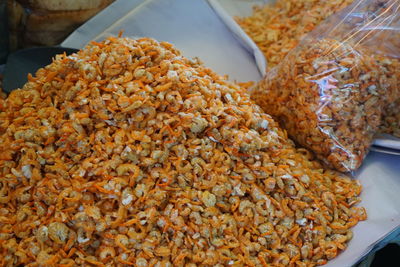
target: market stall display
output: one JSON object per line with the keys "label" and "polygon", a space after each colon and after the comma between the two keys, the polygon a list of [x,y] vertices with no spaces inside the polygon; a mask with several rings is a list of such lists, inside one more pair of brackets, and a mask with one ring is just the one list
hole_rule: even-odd
{"label": "market stall display", "polygon": [[170,44],[146,38],[136,40],[111,37],[100,43],[94,42],[81,51],[70,56],[57,56],[53,63],[37,72],[22,89],[14,90],[1,104],[0,142],[4,145],[1,154],[0,226],[2,234],[0,262],[4,265],[39,263],[43,265],[122,264],[142,266],[158,264],[205,264],[286,265],[290,264],[305,265],[324,264],[345,249],[352,236],[350,228],[366,218],[365,208],[353,206],[358,203],[361,187],[358,182],[337,172],[322,169],[307,150],[296,148],[274,121],[249,99],[244,90],[201,65],[199,61],[186,59]]}
{"label": "market stall display", "polygon": [[[262,74],[266,67],[260,68],[262,61],[258,56],[262,54],[255,45],[249,48],[247,41],[252,39],[244,41],[238,38],[245,36],[234,32],[233,36],[223,23],[228,21],[226,16],[221,16],[221,21],[212,9],[215,5],[208,6],[206,2],[199,0],[188,1],[184,0],[133,0],[125,1],[121,0],[116,2],[77,30],[63,43],[64,46],[81,48],[92,40],[98,41],[91,44],[92,50],[85,50],[76,57],[70,58],[58,57],[55,64],[62,66],[68,62],[72,63],[76,60],[82,60],[82,64],[71,64],[70,68],[75,69],[75,74],[68,77],[58,73],[53,73],[54,69],[39,72],[35,78],[31,76],[29,84],[39,88],[40,92],[51,91],[51,95],[44,94],[39,97],[46,96],[44,101],[38,103],[38,99],[23,98],[22,93],[15,93],[14,98],[23,100],[19,106],[26,105],[20,116],[12,114],[12,120],[0,120],[0,125],[4,126],[12,121],[22,132],[26,131],[22,125],[40,125],[40,132],[44,131],[55,137],[60,137],[58,141],[33,134],[33,141],[20,139],[16,144],[25,144],[20,151],[14,146],[14,153],[22,156],[13,164],[19,164],[14,170],[6,169],[10,175],[17,179],[6,179],[7,185],[34,183],[20,190],[27,190],[22,193],[23,197],[33,196],[35,198],[24,203],[14,193],[9,196],[14,199],[12,203],[0,210],[1,214],[7,213],[6,217],[1,215],[0,229],[3,223],[9,224],[0,233],[0,247],[3,243],[7,250],[16,252],[11,254],[18,260],[32,261],[36,259],[31,252],[38,253],[35,242],[43,237],[41,249],[46,248],[43,252],[39,251],[40,261],[46,265],[63,260],[66,266],[72,265],[74,260],[78,265],[89,264],[101,265],[110,262],[121,264],[144,266],[154,263],[187,263],[194,259],[201,261],[209,262],[208,258],[216,256],[218,261],[223,261],[227,264],[239,264],[246,261],[250,263],[264,260],[272,264],[286,263],[291,264],[296,263],[302,266],[302,261],[324,263],[328,266],[349,266],[355,263],[365,255],[377,244],[383,245],[382,239],[400,225],[400,211],[398,207],[400,184],[397,178],[400,168],[398,157],[373,152],[369,154],[360,170],[355,174],[356,180],[349,180],[346,176],[340,175],[334,171],[324,170],[320,164],[316,162],[311,154],[303,149],[296,149],[286,135],[269,116],[265,114],[257,107],[252,104],[247,95],[242,90],[254,82],[236,83],[246,86],[242,88],[228,81],[226,76],[222,77],[200,64],[198,60],[190,60],[186,58],[198,56],[205,61],[204,65],[211,68],[221,74],[229,74],[229,80],[250,81],[257,81],[261,75],[257,72],[257,66]],[[124,110],[127,104],[133,104],[124,97],[135,97],[138,89],[134,85],[134,91],[126,90],[119,84],[129,77],[129,64],[122,66],[128,71],[119,73],[103,72],[105,62],[98,77],[117,77],[116,81],[111,83],[117,83],[117,88],[106,86],[95,81],[78,90],[80,86],[92,78],[93,69],[86,69],[85,64],[96,66],[96,58],[103,49],[107,50],[111,47],[120,47],[121,43],[133,44],[127,49],[132,52],[148,46],[155,48],[144,51],[151,59],[145,61],[143,68],[146,74],[136,77],[133,70],[131,83],[135,84],[141,82],[147,88],[142,91],[140,96],[149,97],[142,100],[142,105],[136,110]],[[329,185],[331,180],[344,183],[351,190],[347,193],[358,195],[361,187],[358,183],[362,184],[361,202],[357,205],[365,207],[368,212],[368,220],[358,223],[350,230],[354,235],[341,227],[333,231],[346,231],[346,234],[334,234],[332,239],[331,225],[324,226],[322,221],[329,219],[333,208],[328,204],[331,196],[327,194],[331,189],[336,198],[347,199],[349,205],[360,199],[355,196],[351,202],[341,186],[333,191],[334,185]],[[185,102],[171,101],[171,90],[185,92],[200,82],[208,84],[189,98],[197,99],[214,99],[204,104],[207,108],[194,110],[189,108],[185,113],[170,112],[168,119],[155,116],[158,124],[148,125],[148,117],[154,115],[152,107],[156,110],[155,114],[159,113],[160,109],[165,108],[166,113],[177,108],[185,108]],[[164,140],[169,138],[188,143],[188,140],[198,139],[205,140],[207,148],[212,147],[212,151],[228,154],[224,159],[212,156],[217,159],[210,163],[205,159],[205,164],[198,160],[203,158],[205,154],[200,153],[195,160],[189,160],[197,149],[198,144],[191,145],[185,154],[181,148],[168,152],[168,161],[164,161],[165,151],[177,144],[166,142],[165,150],[157,149],[163,143],[156,140]],[[214,119],[208,115],[214,111],[205,111],[209,107],[223,108],[229,116],[235,117],[240,120],[234,123],[232,129],[237,135],[232,139],[225,135],[218,139],[215,132],[210,133],[210,128],[217,126]],[[168,70],[164,76],[159,71],[166,71],[161,68],[153,68],[157,58],[156,54],[163,48],[170,52],[182,65],[172,71],[183,72],[178,81]],[[247,144],[248,138],[243,133],[251,133],[251,140],[257,134],[261,136],[261,140],[276,140],[270,137],[277,135],[280,146],[273,146],[270,142],[261,148],[249,148],[256,156],[265,155],[255,160],[254,164],[248,166],[248,160],[252,157],[245,154],[240,145],[244,139]],[[164,92],[165,99],[156,99],[157,106],[151,106],[152,95],[161,94],[148,89],[154,88],[155,82],[159,82],[163,85],[168,84],[168,78],[177,85],[188,84],[180,78],[187,78],[187,68],[191,68],[192,77],[197,81],[191,81],[190,86],[177,89],[173,86],[168,86]],[[52,112],[54,119],[49,123],[43,123],[42,119],[34,122],[35,115],[39,115],[29,108],[44,107],[50,103],[56,104]],[[147,36],[174,43],[181,50],[182,54],[170,45],[164,42],[159,43],[151,39],[135,37],[136,41],[122,41],[117,38],[111,38],[109,43],[102,43],[107,36],[117,36],[122,29],[126,36]],[[308,196],[312,196],[311,205],[316,213],[320,212],[324,216],[305,216],[309,211],[304,210],[297,198],[298,194],[302,195],[299,185],[304,187],[306,194],[302,196],[306,201]],[[279,172],[272,172],[272,179],[260,184],[263,179],[259,173],[266,172],[265,167],[260,171],[256,169],[259,165],[258,161],[263,163],[276,160],[289,163],[277,165],[275,161],[267,168],[273,168]],[[316,253],[309,260],[307,252],[308,246],[303,247],[302,241],[307,239],[310,232],[322,241],[325,233],[325,241],[318,242],[315,248]],[[254,226],[261,220],[272,219],[273,231],[270,235],[268,231],[261,235],[261,229],[254,227],[247,227],[253,223],[244,217],[254,218]],[[278,175],[282,169],[289,173],[294,171],[309,172],[310,182],[314,181],[315,186],[305,187],[306,177]],[[70,77],[80,77],[80,81],[66,100],[67,92],[65,87],[60,90],[53,89],[67,80],[73,83],[77,81]],[[22,242],[18,236],[7,244],[2,238],[12,239],[9,233],[15,230],[19,235],[30,234],[23,230],[36,231],[35,236]],[[206,175],[216,171],[212,166],[217,166],[217,171],[232,171],[234,175],[227,178],[228,184],[220,175],[215,179],[206,179]],[[105,162],[113,162],[119,159],[126,161],[137,160],[136,166],[126,166],[118,171],[114,164],[101,164]],[[34,160],[30,161],[35,156],[31,152],[41,148],[34,143],[40,141],[43,147],[52,146],[56,148],[57,153],[47,150]],[[239,7],[249,5],[253,2],[269,2],[265,1],[216,0],[209,2],[225,2],[227,7],[237,2]],[[163,132],[142,131],[129,135],[130,128],[148,126],[153,129],[162,126]],[[254,129],[251,118],[265,118],[268,123],[267,128],[262,127]],[[196,225],[197,217],[185,216],[187,209],[197,209],[202,223]],[[244,168],[256,173],[253,177],[260,178],[252,183],[249,172],[234,174],[244,166],[237,161],[245,163]],[[137,213],[138,209],[148,209],[149,213],[157,218],[163,217],[154,224],[154,219]],[[172,167],[162,172],[157,171],[149,172],[154,160],[157,167],[167,165]],[[354,208],[352,215],[361,219],[366,216],[363,208]],[[203,131],[192,132],[192,125],[198,122],[201,127],[206,120],[208,124]],[[340,206],[337,201],[333,209],[333,218],[336,214],[335,207],[341,212],[347,213],[344,208],[348,208],[342,201]],[[252,189],[258,187],[263,194],[259,195],[266,208],[268,204],[270,208],[260,209],[257,205],[260,201],[257,197],[258,191]],[[89,103],[77,103],[81,98],[79,91],[94,92],[85,97]],[[221,197],[221,182],[234,188]],[[154,204],[158,199],[158,193],[165,191],[168,198]],[[21,220],[24,227],[10,226],[13,219]],[[51,203],[50,197],[46,197],[44,193],[55,195],[60,192],[55,203]],[[31,216],[43,220],[45,228],[38,229],[37,222]],[[176,249],[175,238],[181,239],[184,250]],[[42,180],[37,178],[37,168],[43,173],[50,173]],[[268,251],[261,251],[260,257],[256,252],[258,248],[262,250],[265,246],[276,247]],[[205,90],[221,92],[221,95],[204,94]],[[60,238],[66,233],[69,238],[64,245]],[[184,174],[175,179],[168,178],[175,177],[174,169]],[[351,217],[346,226],[350,227],[357,221]],[[95,127],[88,128],[89,122],[100,121]],[[81,155],[89,160],[78,162],[77,155]],[[391,126],[395,121],[396,111],[392,111]],[[46,199],[37,207],[32,205],[41,199]],[[250,15],[250,12],[237,12],[235,15]],[[238,203],[243,201],[245,206],[240,212],[240,204],[235,208]],[[204,120],[198,121],[194,114],[200,114]],[[126,246],[133,246],[130,253],[126,254]],[[254,112],[242,114],[243,109],[250,109]],[[106,177],[103,173],[111,173],[117,177]],[[9,100],[5,99],[1,101],[0,109]],[[136,186],[140,186],[139,190],[141,195],[136,196]],[[39,218],[38,213],[44,212],[45,219]],[[141,81],[151,77],[147,72],[153,75],[154,81],[149,80]],[[56,120],[63,123],[63,127],[55,125]],[[23,206],[16,215],[16,205]],[[306,220],[303,226],[304,220],[296,218],[302,214]],[[233,254],[240,256],[229,260],[225,256],[233,257]],[[7,131],[11,132],[15,131],[15,127],[11,126]],[[130,157],[133,151],[138,152],[136,157]],[[218,184],[211,189],[206,187],[214,183]],[[145,185],[150,185],[155,182],[149,191]],[[120,148],[120,141],[128,145]],[[275,185],[273,189],[268,189],[273,183],[275,179]],[[199,236],[192,230],[201,230]],[[207,238],[207,229],[212,229],[209,236]],[[135,182],[134,186],[130,187],[131,179]],[[165,241],[165,236],[168,242],[161,244],[159,240]],[[54,133],[52,130],[48,131],[51,127],[58,130]],[[262,212],[269,212],[268,216],[263,216]],[[135,253],[140,253],[140,257],[133,257]],[[80,66],[87,70],[79,72]],[[136,167],[141,171],[137,177]],[[226,23],[230,30],[233,24]],[[231,158],[231,163],[227,164],[227,158]],[[236,188],[240,183],[239,190],[245,194],[243,195]],[[229,194],[228,202],[223,198]],[[121,55],[113,52],[112,57]],[[62,155],[62,161],[55,158]],[[147,234],[148,238],[144,239],[139,239]],[[46,82],[47,78],[50,82],[51,88]],[[291,166],[293,162],[297,162],[297,166]],[[182,233],[187,233],[187,237],[182,237]],[[178,132],[184,133],[183,136],[178,136]],[[237,237],[238,242],[229,236]],[[101,232],[103,226],[105,221],[105,230]],[[220,9],[214,9],[220,15]],[[198,70],[204,70],[205,76]],[[223,112],[217,116],[226,116]],[[185,172],[192,166],[191,172]],[[77,202],[83,204],[77,208]],[[239,222],[235,225],[231,225],[234,221]],[[238,236],[233,230],[238,229]],[[229,166],[219,168],[218,162],[222,166]],[[185,176],[189,173],[187,179],[181,178]],[[14,105],[15,111],[20,108]],[[314,242],[311,242],[313,249],[314,254]],[[99,130],[103,133],[95,135]],[[59,168],[67,165],[67,169]],[[291,218],[290,209],[294,213]],[[341,235],[345,236],[349,240],[345,240]],[[252,56],[257,59],[257,65]],[[113,71],[119,67],[113,66]],[[85,108],[79,109],[89,105],[89,109]],[[137,122],[143,120],[143,125]],[[143,150],[149,150],[147,155]],[[297,155],[294,160],[291,155]],[[292,195],[294,189],[297,195]],[[218,246],[224,241],[224,246]],[[0,253],[10,253],[4,250]],[[236,252],[229,254],[228,250]],[[12,139],[16,136],[5,137]],[[342,192],[347,196],[341,197]],[[226,122],[219,122],[220,126]],[[385,143],[389,140],[381,139]],[[196,254],[189,254],[195,250]],[[6,260],[13,260],[9,256]],[[91,142],[97,145],[90,146]],[[181,193],[186,190],[190,193]],[[227,206],[234,209],[225,209]],[[126,220],[121,222],[120,217]],[[112,118],[106,119],[110,114]],[[66,179],[68,175],[73,178]],[[259,239],[254,237],[259,234]],[[86,62],[90,57],[90,63]],[[37,103],[35,107],[31,103]],[[319,211],[322,204],[322,212]],[[97,68],[94,72],[99,73]],[[123,57],[129,55],[124,53]],[[173,94],[175,100],[177,95]],[[202,254],[201,249],[206,252]],[[308,195],[309,190],[313,191]],[[78,140],[73,139],[78,136]],[[334,224],[334,228],[339,225]],[[157,233],[161,233],[161,238]],[[137,214],[138,218],[133,217]]]}

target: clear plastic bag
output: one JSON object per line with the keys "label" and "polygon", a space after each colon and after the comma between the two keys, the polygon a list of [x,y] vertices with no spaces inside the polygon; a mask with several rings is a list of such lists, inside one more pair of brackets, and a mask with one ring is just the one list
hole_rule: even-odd
{"label": "clear plastic bag", "polygon": [[400,0],[358,0],[347,8],[330,17],[302,40],[298,47],[291,51],[280,64],[268,72],[265,78],[250,92],[254,100],[268,113],[275,117],[297,143],[312,150],[317,156],[331,167],[344,172],[355,171],[361,164],[381,123],[385,108],[399,98],[400,72],[400,33]]}

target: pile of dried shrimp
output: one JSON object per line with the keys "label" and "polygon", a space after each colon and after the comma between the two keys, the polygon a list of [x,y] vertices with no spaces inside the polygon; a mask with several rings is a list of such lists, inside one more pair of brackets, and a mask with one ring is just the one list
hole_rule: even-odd
{"label": "pile of dried shrimp", "polygon": [[242,89],[206,68],[197,60],[185,59],[172,45],[145,38],[136,40],[111,37],[100,43],[93,42],[77,54],[57,56],[52,64],[38,71],[23,88],[12,92],[7,98],[0,100],[0,266],[197,266],[284,266],[311,266],[324,264],[345,248],[352,235],[350,228],[366,218],[365,209],[353,206],[359,202],[361,187],[357,182],[337,172],[322,169],[307,150],[296,148],[274,121],[249,99]]}

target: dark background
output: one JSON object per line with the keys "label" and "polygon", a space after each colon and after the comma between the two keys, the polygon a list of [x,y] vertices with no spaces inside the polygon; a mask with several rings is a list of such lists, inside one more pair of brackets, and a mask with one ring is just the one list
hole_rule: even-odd
{"label": "dark background", "polygon": [[371,265],[369,266],[373,267],[400,266],[400,246],[396,244],[388,244],[387,246],[377,252],[376,251],[375,257]]}
{"label": "dark background", "polygon": [[8,48],[8,37],[7,28],[6,7],[6,1],[8,0],[0,0],[0,64],[4,64],[6,59]]}

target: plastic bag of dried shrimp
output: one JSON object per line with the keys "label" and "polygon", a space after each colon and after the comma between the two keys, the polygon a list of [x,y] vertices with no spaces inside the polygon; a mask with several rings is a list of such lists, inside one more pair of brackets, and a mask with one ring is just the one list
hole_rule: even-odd
{"label": "plastic bag of dried shrimp", "polygon": [[305,37],[297,47],[289,53],[281,63],[267,73],[266,77],[251,91],[252,97],[266,112],[274,116],[287,131],[292,138],[301,145],[310,149],[329,166],[341,171],[354,171],[360,166],[367,153],[388,106],[399,98],[400,68],[399,56],[400,46],[399,30],[400,26],[400,0],[361,0],[331,16],[317,28]]}

